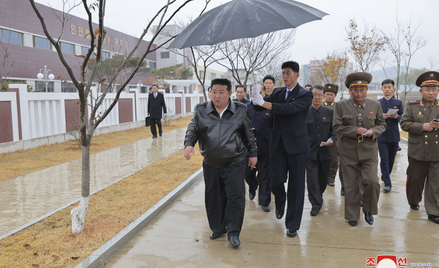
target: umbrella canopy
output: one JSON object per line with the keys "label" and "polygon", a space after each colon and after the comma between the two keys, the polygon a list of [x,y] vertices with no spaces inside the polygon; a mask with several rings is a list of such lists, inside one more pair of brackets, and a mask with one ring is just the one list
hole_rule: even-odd
{"label": "umbrella canopy", "polygon": [[219,6],[203,14],[187,26],[175,39],[168,48],[182,48],[194,46],[211,45],[230,40],[245,38],[250,38],[274,31],[298,27],[298,26],[308,22],[321,19],[327,14],[317,9],[302,3],[290,0],[233,0],[225,4]]}

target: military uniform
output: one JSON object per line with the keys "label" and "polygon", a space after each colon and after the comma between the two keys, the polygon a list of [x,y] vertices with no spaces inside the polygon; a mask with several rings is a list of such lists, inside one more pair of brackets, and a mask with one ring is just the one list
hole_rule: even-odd
{"label": "military uniform", "polygon": [[[336,175],[339,168],[339,154],[337,148],[337,144],[338,138],[334,140],[333,149],[333,156],[331,165],[330,170],[329,180],[328,183],[330,184],[334,184]],[[325,87],[325,92],[332,92],[336,94],[338,93],[338,86],[334,84],[331,84],[327,83],[329,84],[325,84],[324,89]],[[336,102],[330,102],[332,103],[324,102],[323,101],[323,105],[328,108],[334,109],[336,104]],[[339,171],[339,178],[341,183],[343,184],[342,180],[342,176],[341,169]]]}
{"label": "military uniform", "polygon": [[[431,104],[422,99],[420,100],[410,101],[406,107],[400,123],[403,130],[409,132],[408,147],[408,151],[409,165],[407,171],[407,177],[406,192],[408,201],[410,205],[417,205],[422,199],[422,194],[425,183],[424,202],[426,211],[429,216],[439,217],[439,130],[435,129],[428,131],[423,130],[424,123],[428,123],[435,119],[439,119],[439,102],[435,99]],[[435,80],[437,82],[431,81],[431,85],[439,85],[439,73],[435,72],[427,72],[420,76],[416,84],[422,88],[424,81]]]}
{"label": "military uniform", "polygon": [[[343,184],[345,191],[345,217],[351,225],[355,225],[359,218],[360,212],[360,199],[362,198],[363,206],[363,210],[373,215],[378,214],[378,209],[377,205],[379,197],[380,189],[379,180],[377,174],[378,156],[377,137],[381,135],[386,129],[386,125],[380,103],[376,101],[365,98],[358,104],[352,97],[348,100],[344,100],[337,103],[334,113],[333,130],[340,136],[338,145],[340,157],[340,166],[344,176]],[[346,86],[349,88],[356,85],[368,85],[372,78],[371,74],[363,73],[354,73],[346,76]],[[370,138],[357,134],[357,130],[361,127],[372,130],[373,134]]]}

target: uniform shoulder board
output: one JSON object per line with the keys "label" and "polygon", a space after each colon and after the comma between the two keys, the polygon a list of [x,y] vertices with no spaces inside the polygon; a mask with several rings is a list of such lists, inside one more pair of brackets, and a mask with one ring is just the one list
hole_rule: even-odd
{"label": "uniform shoulder board", "polygon": [[421,100],[411,100],[407,103],[410,104],[419,104]]}

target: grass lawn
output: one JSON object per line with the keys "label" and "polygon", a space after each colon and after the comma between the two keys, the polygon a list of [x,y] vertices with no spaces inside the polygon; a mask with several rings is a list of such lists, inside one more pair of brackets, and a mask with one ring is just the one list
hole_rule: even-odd
{"label": "grass lawn", "polygon": [[[91,196],[85,223],[85,230],[79,234],[71,234],[71,228],[70,211],[76,204],[57,213],[15,234],[0,240],[0,267],[73,267],[84,259],[145,212],[202,166],[202,158],[197,147],[191,161],[186,161],[183,156],[183,150],[153,164],[131,176],[120,181]],[[74,159],[80,158],[80,151],[73,142],[46,146],[21,152],[4,154],[0,158],[3,180],[10,178],[5,173],[13,172],[21,175]],[[102,135],[93,138],[92,152],[94,153],[151,136],[149,128],[142,128]],[[186,118],[175,121],[171,127],[164,127],[164,132],[187,126],[190,118]],[[11,164],[21,166],[26,172],[12,166],[8,171],[8,165],[4,165],[3,161],[7,161]],[[57,158],[49,163],[44,163],[51,158]],[[37,161],[41,161],[40,165],[32,163]],[[41,168],[42,163],[48,164]]]}

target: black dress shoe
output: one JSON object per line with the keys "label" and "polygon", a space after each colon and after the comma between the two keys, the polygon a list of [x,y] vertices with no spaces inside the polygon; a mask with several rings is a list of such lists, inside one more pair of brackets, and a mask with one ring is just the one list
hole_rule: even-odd
{"label": "black dress shoe", "polygon": [[428,214],[428,219],[432,221],[437,224],[439,224],[439,216],[429,215]]}
{"label": "black dress shoe", "polygon": [[210,239],[216,239],[221,237],[223,233],[219,233],[211,232],[210,237]]}
{"label": "black dress shoe", "polygon": [[276,216],[277,219],[281,219],[283,217],[285,210],[285,205],[282,205],[279,209],[279,211],[277,208],[275,212]]}
{"label": "black dress shoe", "polygon": [[333,182],[329,182],[328,185],[332,187],[336,186],[335,185],[335,183]]}
{"label": "black dress shoe", "polygon": [[349,225],[354,226],[355,226],[359,223],[358,222],[357,220],[350,220],[348,221]]}
{"label": "black dress shoe", "polygon": [[372,212],[368,212],[363,210],[365,216],[365,220],[369,225],[373,225],[374,219],[372,214],[370,213]]}
{"label": "black dress shoe", "polygon": [[344,187],[343,189],[342,187],[340,193],[343,197],[345,194]]}
{"label": "black dress shoe", "polygon": [[249,193],[249,199],[252,200],[255,198],[255,193]]}
{"label": "black dress shoe", "polygon": [[230,244],[232,245],[230,246],[236,247],[240,246],[240,241],[238,237],[236,236],[230,236],[228,239]]}
{"label": "black dress shoe", "polygon": [[398,145],[397,151],[401,151],[402,150]]}
{"label": "black dress shoe", "polygon": [[313,216],[317,216],[319,212],[319,210],[312,209],[310,212],[310,215]]}
{"label": "black dress shoe", "polygon": [[262,206],[262,210],[265,212],[270,212],[271,209],[270,206]]}
{"label": "black dress shoe", "polygon": [[157,138],[157,136],[152,136],[152,138]]}
{"label": "black dress shoe", "polygon": [[288,228],[286,233],[288,237],[292,238],[296,236],[297,236],[297,231],[295,230],[289,229]]}
{"label": "black dress shoe", "polygon": [[420,207],[419,204],[410,204],[410,208],[414,210],[419,210]]}
{"label": "black dress shoe", "polygon": [[384,193],[387,193],[391,191],[391,186],[385,186],[383,189]]}

